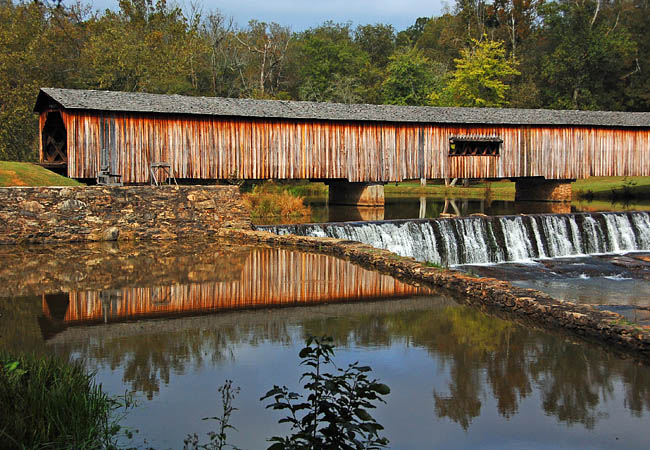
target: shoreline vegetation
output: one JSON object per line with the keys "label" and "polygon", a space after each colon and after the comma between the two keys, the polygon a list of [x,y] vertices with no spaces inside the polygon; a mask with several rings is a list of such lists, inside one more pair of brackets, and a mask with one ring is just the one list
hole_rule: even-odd
{"label": "shoreline vegetation", "polygon": [[242,188],[242,198],[245,206],[250,213],[252,218],[277,218],[286,219],[307,218],[311,216],[311,208],[304,204],[304,198],[287,187],[270,180],[250,187],[246,186]]}
{"label": "shoreline vegetation", "polygon": [[[515,183],[508,180],[492,181],[477,181],[466,187],[461,185],[445,186],[441,179],[422,187],[418,181],[408,181],[400,183],[390,183],[385,185],[385,195],[395,197],[417,195],[424,195],[435,197],[484,198],[488,197],[493,200],[507,200],[514,201],[515,193]],[[606,201],[615,202],[650,199],[650,177],[593,177],[572,182],[573,199],[585,201]],[[288,186],[292,193],[306,197],[323,198],[327,197],[328,189],[324,183],[296,182],[289,182]]]}
{"label": "shoreline vegetation", "polygon": [[0,402],[2,409],[0,416],[0,448],[7,449],[34,448],[65,449],[69,448],[90,449],[117,448],[117,440],[123,434],[131,439],[132,433],[118,425],[127,410],[134,406],[130,396],[112,397],[105,393],[101,385],[96,383],[94,373],[86,371],[81,362],[68,362],[52,357],[43,357],[32,355],[13,356],[3,351],[0,355]]}

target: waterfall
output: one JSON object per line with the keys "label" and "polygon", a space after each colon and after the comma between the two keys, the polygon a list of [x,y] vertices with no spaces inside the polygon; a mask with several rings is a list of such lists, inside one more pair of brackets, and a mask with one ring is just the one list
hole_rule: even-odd
{"label": "waterfall", "polygon": [[502,262],[525,262],[537,259],[633,251],[650,250],[650,212],[615,212],[611,213],[585,213],[556,215],[548,214],[493,217],[476,217],[404,220],[373,222],[355,222],[270,226],[260,226],[256,228],[280,234],[294,234],[308,236],[326,236],[362,242],[376,247],[390,250],[400,255],[448,266],[468,264],[490,264]]}

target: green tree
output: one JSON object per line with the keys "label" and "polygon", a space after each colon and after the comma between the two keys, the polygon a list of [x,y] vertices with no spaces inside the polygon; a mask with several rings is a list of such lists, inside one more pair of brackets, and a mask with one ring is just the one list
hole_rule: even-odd
{"label": "green tree", "polygon": [[389,58],[395,50],[396,40],[395,31],[392,25],[379,24],[373,25],[362,25],[358,26],[355,32],[354,41],[360,48],[368,54],[371,63],[378,67],[384,67],[388,64]]}
{"label": "green tree", "polygon": [[332,81],[338,77],[345,80],[348,84],[356,80],[368,60],[368,55],[356,45],[353,41],[349,24],[336,24],[332,22],[327,22],[320,26],[307,30],[297,35],[294,58],[294,67],[297,74],[296,84],[294,91],[301,100],[330,101],[334,99],[337,94],[331,88]]}
{"label": "green tree", "polygon": [[637,45],[631,40],[626,29],[618,23],[618,12],[602,5],[600,1],[587,0],[583,2],[571,2],[565,1],[549,3],[542,8],[542,16],[544,20],[543,38],[546,43],[545,52],[541,59],[542,94],[544,103],[552,108],[565,109],[596,109],[619,110],[625,108],[625,89],[632,79],[642,74],[635,73]]}
{"label": "green tree", "polygon": [[198,24],[189,25],[180,7],[169,8],[164,0],[157,0],[155,4],[150,0],[120,0],[120,12],[107,11],[98,19],[89,21],[90,36],[82,52],[83,65],[88,86],[102,89],[162,93],[196,94],[196,71],[193,62],[193,46],[198,37]]}
{"label": "green tree", "polygon": [[446,106],[498,107],[507,105],[508,101],[506,94],[509,88],[508,82],[510,78],[521,73],[516,68],[517,62],[513,59],[507,59],[502,43],[497,41],[491,41],[485,36],[481,42],[473,38],[471,47],[462,49],[460,59],[455,59],[456,69],[451,76],[449,83],[440,95],[434,93],[431,98],[434,103]]}
{"label": "green tree", "polygon": [[387,67],[387,76],[382,85],[383,99],[385,104],[406,105],[426,105],[430,95],[440,78],[435,71],[435,67],[423,54],[420,50],[413,48],[408,50],[400,50],[390,57],[390,61]]}

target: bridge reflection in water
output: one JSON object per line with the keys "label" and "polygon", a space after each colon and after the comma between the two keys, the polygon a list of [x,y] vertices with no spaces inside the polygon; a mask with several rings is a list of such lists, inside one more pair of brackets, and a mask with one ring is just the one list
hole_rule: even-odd
{"label": "bridge reflection in water", "polygon": [[410,285],[383,274],[366,270],[347,261],[326,255],[301,253],[289,250],[266,248],[253,248],[241,269],[239,279],[224,281],[213,281],[196,283],[178,282],[166,285],[97,290],[76,290],[62,294],[43,294],[43,315],[54,322],[66,324],[119,321],[137,318],[199,313],[221,310],[283,306],[293,306],[320,303],[403,297],[429,293],[429,289]]}

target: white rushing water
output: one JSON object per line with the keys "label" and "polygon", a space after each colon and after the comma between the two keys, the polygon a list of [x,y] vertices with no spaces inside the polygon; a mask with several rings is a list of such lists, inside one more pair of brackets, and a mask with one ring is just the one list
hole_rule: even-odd
{"label": "white rushing water", "polygon": [[477,217],[387,222],[360,222],[259,227],[280,234],[294,234],[337,238],[362,242],[378,248],[387,249],[401,255],[448,266],[467,264],[490,264],[502,262],[528,262],[534,259],[646,250],[650,250],[650,215],[646,212],[625,212],[564,215],[531,215],[496,217]]}

